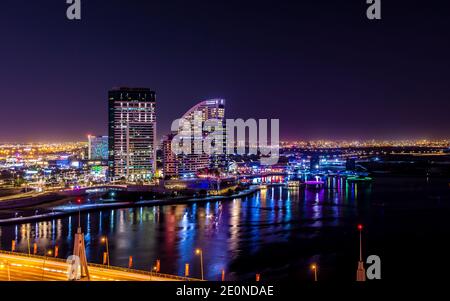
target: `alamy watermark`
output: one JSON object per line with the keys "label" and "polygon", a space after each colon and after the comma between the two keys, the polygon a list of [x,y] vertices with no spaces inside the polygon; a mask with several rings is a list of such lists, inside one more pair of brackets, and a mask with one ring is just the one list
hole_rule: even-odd
{"label": "alamy watermark", "polygon": [[81,20],[81,0],[66,0],[66,4],[69,4],[68,8],[67,6],[66,15],[67,19],[72,20]]}
{"label": "alamy watermark", "polygon": [[369,4],[369,7],[367,8],[366,15],[369,20],[380,20],[381,18],[381,0],[366,0],[366,3]]}
{"label": "alamy watermark", "polygon": [[67,265],[67,276],[68,280],[80,280],[81,278],[81,266],[80,259],[78,256],[74,255],[70,255],[67,259],[66,261]]}
{"label": "alamy watermark", "polygon": [[193,119],[177,119],[172,123],[171,130],[178,133],[173,138],[171,142],[171,148],[173,153],[177,155],[188,155],[193,154],[200,155],[204,154],[209,155],[223,155],[227,154],[250,155],[259,155],[261,164],[266,165],[273,165],[277,163],[279,158],[279,119],[270,119],[270,138],[268,133],[269,129],[269,120],[265,119],[249,119],[245,121],[242,119],[227,119],[223,121],[220,119],[209,119],[204,121],[202,117],[202,111],[194,112]]}
{"label": "alamy watermark", "polygon": [[[81,0],[65,0],[68,5],[66,12],[66,16],[68,20],[81,20]],[[366,15],[369,20],[380,20],[381,18],[381,0],[366,0],[366,3],[369,5],[366,11]]]}
{"label": "alamy watermark", "polygon": [[367,257],[366,264],[368,264],[368,269],[367,267],[366,275],[368,280],[380,280],[381,278],[381,260],[379,256],[377,255],[371,255]]}

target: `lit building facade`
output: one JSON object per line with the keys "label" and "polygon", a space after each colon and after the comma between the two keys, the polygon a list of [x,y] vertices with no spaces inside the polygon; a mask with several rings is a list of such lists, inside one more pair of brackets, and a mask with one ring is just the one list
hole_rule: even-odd
{"label": "lit building facade", "polygon": [[[187,154],[175,155],[172,150],[171,145],[173,137],[179,133],[177,132],[169,134],[163,141],[162,145],[163,151],[163,170],[165,176],[174,176],[181,177],[194,175],[198,170],[206,168],[225,168],[226,164],[225,121],[225,99],[209,99],[199,103],[186,112],[182,117],[187,122],[189,122],[192,126],[191,130],[201,133],[201,137],[186,137],[186,141],[191,141],[191,154]],[[206,120],[217,119],[218,124],[214,131],[223,131],[223,150],[221,154],[209,155],[203,152],[200,154],[194,153],[194,144],[202,142],[207,132],[203,131],[203,126]],[[197,124],[194,121],[195,118],[200,118],[201,122]],[[195,126],[201,127],[196,130]]]}
{"label": "lit building facade", "polygon": [[111,179],[119,179],[124,178],[131,181],[149,179],[153,177],[156,167],[156,152],[155,148],[156,130],[156,93],[146,88],[120,88],[109,91],[109,170]]}
{"label": "lit building facade", "polygon": [[88,159],[91,160],[108,160],[109,155],[108,154],[108,136],[95,136],[89,135],[88,138]]}
{"label": "lit building facade", "polygon": [[174,134],[171,133],[163,138],[161,146],[162,154],[163,169],[163,173],[165,177],[177,177],[179,174],[179,163],[178,156],[173,152],[172,151],[172,147],[171,145]]}

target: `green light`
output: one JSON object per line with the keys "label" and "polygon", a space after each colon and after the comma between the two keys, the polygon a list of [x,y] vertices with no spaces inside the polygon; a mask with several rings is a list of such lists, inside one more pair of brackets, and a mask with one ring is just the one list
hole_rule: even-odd
{"label": "green light", "polygon": [[361,177],[351,176],[353,177],[349,177],[348,176],[347,181],[362,182],[368,182],[374,180],[370,177]]}

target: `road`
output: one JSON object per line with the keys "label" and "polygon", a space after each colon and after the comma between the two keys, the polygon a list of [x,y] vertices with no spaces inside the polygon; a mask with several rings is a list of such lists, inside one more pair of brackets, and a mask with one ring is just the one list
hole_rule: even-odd
{"label": "road", "polygon": [[[51,260],[54,258],[33,257],[0,253],[0,281],[67,281],[68,277],[67,275],[68,265],[63,261],[59,261]],[[89,272],[91,277],[90,281],[174,281],[183,279],[172,279],[165,277],[135,273],[131,270],[123,269],[124,270],[111,269],[104,267],[94,266],[96,267],[89,266]]]}
{"label": "road", "polygon": [[28,198],[35,197],[44,195],[49,192],[47,191],[41,192],[37,192],[33,190],[26,192],[24,192],[19,194],[3,196],[4,197],[0,197],[0,201],[9,201],[30,197]]}

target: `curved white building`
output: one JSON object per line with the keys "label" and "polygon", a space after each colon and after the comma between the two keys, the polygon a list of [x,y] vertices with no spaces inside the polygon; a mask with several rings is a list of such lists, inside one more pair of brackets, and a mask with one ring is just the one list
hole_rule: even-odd
{"label": "curved white building", "polygon": [[[166,176],[188,176],[193,175],[200,169],[211,167],[218,168],[225,166],[225,142],[224,145],[224,152],[220,155],[209,155],[203,152],[199,154],[194,153],[194,143],[201,143],[206,133],[203,132],[203,126],[206,121],[211,119],[215,119],[219,120],[219,128],[216,128],[215,131],[223,130],[225,134],[225,99],[217,99],[210,99],[202,101],[191,108],[182,116],[183,119],[190,123],[192,127],[191,130],[202,133],[201,137],[198,142],[193,137],[191,146],[192,150],[191,154],[174,155],[170,146],[173,136],[179,133],[171,133],[163,142],[163,152],[164,174]],[[201,123],[195,123],[194,120],[196,117],[201,119]],[[196,126],[201,128],[193,128]],[[225,135],[224,136],[224,143],[225,141]]]}

